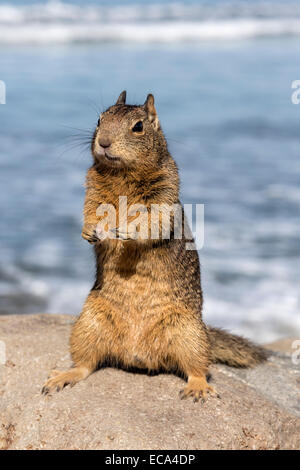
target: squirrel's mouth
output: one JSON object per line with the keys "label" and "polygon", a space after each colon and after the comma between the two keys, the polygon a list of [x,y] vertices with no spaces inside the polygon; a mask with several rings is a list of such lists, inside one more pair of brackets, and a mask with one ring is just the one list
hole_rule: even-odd
{"label": "squirrel's mouth", "polygon": [[101,147],[100,149],[96,149],[94,148],[93,152],[94,156],[98,159],[101,159],[107,162],[109,162],[113,164],[117,164],[121,162],[121,157],[111,154],[108,150]]}
{"label": "squirrel's mouth", "polygon": [[105,156],[107,160],[114,162],[120,161],[122,159],[118,156],[116,156],[111,154],[106,150],[105,149],[104,156]]}

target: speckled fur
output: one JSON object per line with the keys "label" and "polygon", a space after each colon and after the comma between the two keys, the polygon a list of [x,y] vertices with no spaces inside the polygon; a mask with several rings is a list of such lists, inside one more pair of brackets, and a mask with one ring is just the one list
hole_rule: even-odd
{"label": "speckled fur", "polygon": [[[246,367],[255,365],[265,360],[265,351],[246,340],[214,328],[206,327],[202,319],[202,293],[200,283],[200,269],[197,251],[187,251],[185,247],[186,239],[176,240],[172,237],[168,240],[97,240],[94,232],[99,219],[95,213],[100,203],[112,203],[118,209],[118,199],[120,195],[127,196],[128,204],[141,203],[150,208],[152,204],[170,204],[179,203],[179,181],[177,167],[169,152],[155,109],[153,96],[149,94],[144,106],[126,106],[124,91],[116,104],[104,112],[94,134],[92,145],[94,163],[87,173],[83,237],[94,244],[97,271],[95,283],[71,334],[70,345],[74,368],[69,371],[59,373],[55,371],[45,385],[43,391],[59,390],[69,383],[73,384],[86,377],[102,364],[110,364],[144,369],[177,371],[188,378],[187,386],[181,393],[182,398],[192,396],[196,401],[215,391],[206,381],[209,365],[213,362],[222,362],[234,366]],[[121,158],[115,161],[109,161],[103,156],[99,157],[99,141],[110,144],[110,153]],[[138,120],[143,120],[143,132],[136,134],[131,130]]]}

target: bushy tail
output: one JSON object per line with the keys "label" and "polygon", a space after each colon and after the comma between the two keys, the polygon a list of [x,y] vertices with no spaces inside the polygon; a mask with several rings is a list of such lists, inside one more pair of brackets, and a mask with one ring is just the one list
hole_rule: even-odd
{"label": "bushy tail", "polygon": [[212,356],[213,363],[223,363],[235,367],[252,367],[265,361],[268,357],[268,351],[246,339],[226,332],[221,329],[217,328],[208,327],[208,333],[211,344]]}

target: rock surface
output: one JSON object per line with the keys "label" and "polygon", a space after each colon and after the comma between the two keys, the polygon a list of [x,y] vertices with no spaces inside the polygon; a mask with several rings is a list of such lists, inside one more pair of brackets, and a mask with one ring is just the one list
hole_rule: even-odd
{"label": "rock surface", "polygon": [[[211,367],[212,380],[222,399],[211,398],[203,404],[179,400],[178,393],[184,386],[183,380],[172,375],[163,374],[152,376],[131,373],[110,368],[100,370],[73,388],[66,387],[62,392],[44,398],[39,391],[52,368],[65,369],[71,365],[68,350],[69,333],[74,317],[67,315],[16,315],[0,317],[0,340],[6,343],[6,363],[0,366],[0,448],[5,449],[232,449],[291,449],[300,447],[300,369],[285,352],[274,353],[267,364],[252,370],[237,370],[222,366]],[[292,343],[286,341],[285,351]],[[280,342],[276,349],[284,349]]]}

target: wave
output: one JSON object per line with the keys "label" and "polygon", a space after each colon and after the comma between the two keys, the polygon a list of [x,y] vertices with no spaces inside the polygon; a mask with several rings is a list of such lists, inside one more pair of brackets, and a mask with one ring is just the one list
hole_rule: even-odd
{"label": "wave", "polygon": [[300,7],[299,2],[290,1],[283,4],[267,1],[241,2],[231,1],[190,4],[172,3],[111,5],[88,5],[84,6],[68,4],[56,1],[31,5],[16,6],[7,4],[0,6],[0,44],[18,44],[23,43],[34,44],[88,42],[126,42],[161,43],[190,41],[229,40],[290,35],[296,36],[300,35]]}
{"label": "wave", "polygon": [[133,24],[89,25],[75,24],[71,25],[54,23],[48,25],[34,24],[27,24],[14,28],[1,26],[0,43],[4,44],[35,43],[61,43],[84,42],[134,42],[165,43],[191,41],[228,40],[267,37],[274,37],[290,35],[300,36],[300,19],[298,20],[251,20],[185,23],[186,22],[168,23]]}

